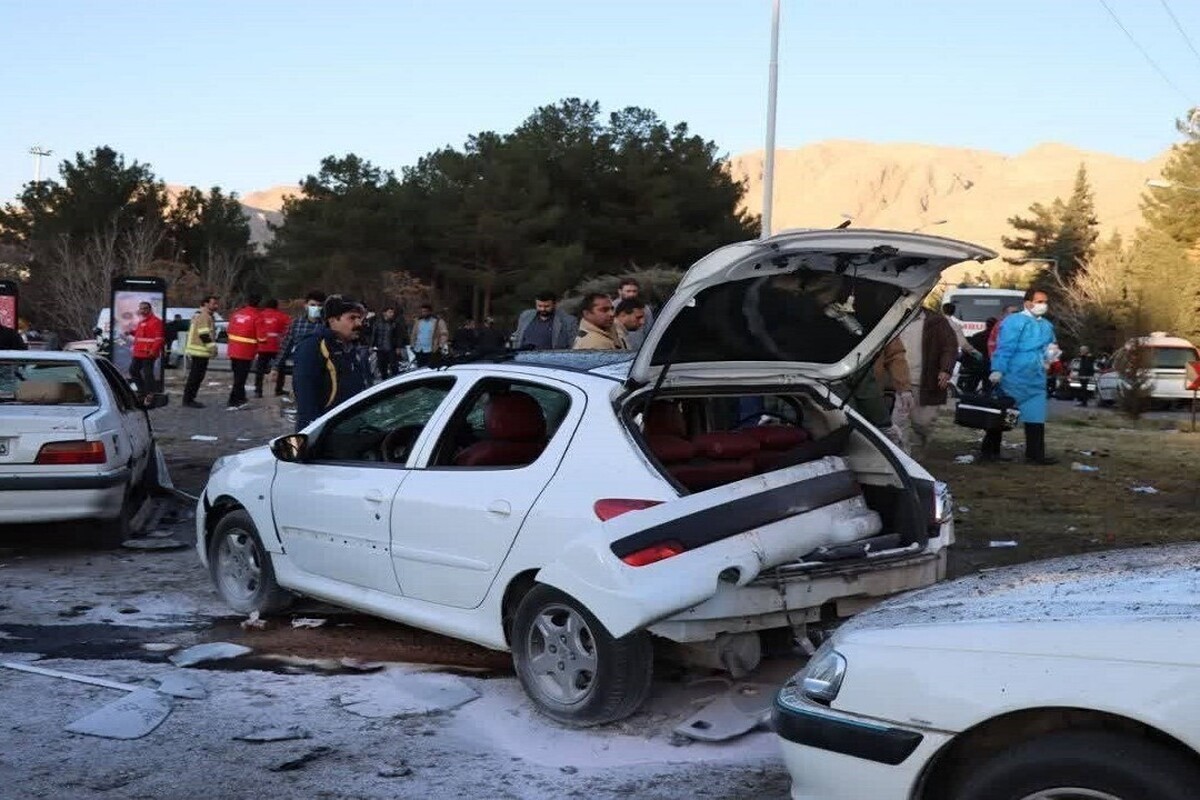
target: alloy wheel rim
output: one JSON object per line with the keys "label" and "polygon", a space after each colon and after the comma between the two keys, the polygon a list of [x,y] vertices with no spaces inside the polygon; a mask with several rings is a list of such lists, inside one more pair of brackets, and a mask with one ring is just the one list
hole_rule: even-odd
{"label": "alloy wheel rim", "polygon": [[587,623],[579,612],[565,605],[553,604],[540,609],[525,642],[528,670],[540,694],[558,704],[575,705],[586,699],[593,692],[598,666],[598,659],[595,640]]}
{"label": "alloy wheel rim", "polygon": [[1059,787],[1040,790],[1026,796],[1021,800],[1124,800],[1120,796],[1098,790],[1079,787]]}
{"label": "alloy wheel rim", "polygon": [[218,577],[222,592],[229,599],[240,602],[249,602],[255,597],[261,584],[261,566],[258,553],[252,537],[248,532],[238,529],[232,529],[225,534],[218,549]]}

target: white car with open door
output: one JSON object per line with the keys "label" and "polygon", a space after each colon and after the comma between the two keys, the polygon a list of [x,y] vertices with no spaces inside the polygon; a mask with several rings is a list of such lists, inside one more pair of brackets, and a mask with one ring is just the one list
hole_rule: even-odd
{"label": "white car with open door", "polygon": [[0,351],[0,524],[43,523],[94,519],[97,542],[113,547],[128,537],[130,519],[158,460],[147,411],[134,394],[126,380],[108,360],[82,353],[38,351]]}
{"label": "white car with open door", "polygon": [[650,686],[653,641],[670,641],[682,657],[741,674],[757,665],[764,632],[803,635],[807,623],[857,612],[880,598],[941,579],[953,533],[949,492],[842,401],[832,387],[852,380],[917,309],[944,269],[961,261],[991,258],[990,250],[939,237],[867,230],[792,232],[719,249],[691,267],[638,353],[524,352],[498,361],[410,371],[348,401],[294,435],[216,462],[198,507],[197,548],[223,598],[237,611],[280,612],[297,593],[511,652],[518,676],[541,712],[568,724],[585,725],[620,719],[638,708]]}

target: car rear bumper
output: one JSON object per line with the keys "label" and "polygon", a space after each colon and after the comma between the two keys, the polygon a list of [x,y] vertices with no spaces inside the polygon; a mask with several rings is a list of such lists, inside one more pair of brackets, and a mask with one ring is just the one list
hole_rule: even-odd
{"label": "car rear bumper", "polygon": [[808,709],[798,710],[776,703],[772,720],[792,782],[791,793],[792,800],[908,800],[919,782],[925,763],[952,738],[947,732],[899,727],[886,722],[843,715],[814,704]]}
{"label": "car rear bumper", "polygon": [[130,473],[128,467],[115,470],[86,474],[26,475],[0,474],[0,524],[36,523],[98,518],[107,519],[117,517],[123,504]]}
{"label": "car rear bumper", "polygon": [[839,618],[854,615],[895,594],[932,585],[945,578],[947,550],[943,547],[935,552],[925,551],[906,557],[865,564],[858,560],[839,565],[832,564],[817,571],[772,579],[765,576],[745,586],[722,583],[711,599],[650,626],[649,630],[656,635],[676,642],[696,642],[710,640],[721,634],[782,628],[820,621],[822,607],[832,602]]}

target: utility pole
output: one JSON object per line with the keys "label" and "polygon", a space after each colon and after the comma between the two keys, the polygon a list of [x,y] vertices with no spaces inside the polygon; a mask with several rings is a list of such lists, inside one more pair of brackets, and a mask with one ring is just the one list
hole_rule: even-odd
{"label": "utility pole", "polygon": [[34,144],[28,151],[34,158],[34,183],[41,183],[41,161],[42,157],[47,157],[52,155],[53,151]]}
{"label": "utility pole", "polygon": [[774,181],[776,108],[778,75],[778,53],[781,0],[773,0],[768,96],[763,182],[763,199],[760,238],[766,238],[771,235],[772,225],[773,187]]}

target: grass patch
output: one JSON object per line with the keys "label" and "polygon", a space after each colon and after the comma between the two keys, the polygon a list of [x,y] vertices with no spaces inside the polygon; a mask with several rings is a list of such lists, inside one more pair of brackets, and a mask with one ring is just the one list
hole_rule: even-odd
{"label": "grass patch", "polygon": [[[979,433],[954,426],[949,415],[943,415],[924,465],[938,478],[950,484],[957,503],[956,522],[958,541],[950,561],[953,575],[985,567],[1097,550],[1200,540],[1200,435],[1181,434],[1175,421],[1129,420],[1112,416],[1052,420],[1047,427],[1047,452],[1062,461],[1056,466],[1042,467],[1022,464],[1023,449],[1004,449],[1013,462],[997,464],[955,464],[954,456],[978,452]],[[992,540],[1016,540],[1018,547],[997,549],[988,546]],[[1025,442],[1020,428],[1005,436],[1006,444]],[[1073,461],[1099,468],[1099,472],[1072,471]],[[1132,491],[1133,486],[1154,486],[1158,494],[1139,494]]]}

